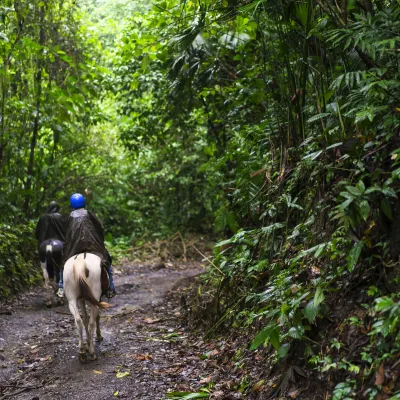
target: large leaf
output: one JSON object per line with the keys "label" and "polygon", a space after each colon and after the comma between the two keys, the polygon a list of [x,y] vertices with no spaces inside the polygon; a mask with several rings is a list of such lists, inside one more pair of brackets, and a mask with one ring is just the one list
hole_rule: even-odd
{"label": "large leaf", "polygon": [[317,307],[324,301],[325,297],[322,288],[318,286],[314,297],[313,303],[314,307]]}
{"label": "large leaf", "polygon": [[367,220],[370,213],[370,207],[368,201],[364,200],[360,202],[360,214],[362,218],[366,221]]}
{"label": "large leaf", "polygon": [[304,327],[300,325],[298,326],[289,328],[288,335],[293,338],[296,339],[302,339],[304,334]]}
{"label": "large leaf", "polygon": [[360,240],[362,241],[357,242],[353,248],[350,252],[348,258],[347,256],[348,263],[348,267],[349,271],[353,271],[354,268],[357,263],[363,247],[364,245],[364,241]]}
{"label": "large leaf", "polygon": [[394,302],[391,298],[387,297],[382,297],[384,298],[380,298],[376,299],[376,303],[375,310],[379,312],[386,311],[390,309],[394,306],[395,303]]}
{"label": "large leaf", "polygon": [[310,323],[313,323],[315,320],[318,314],[318,308],[314,306],[314,302],[313,300],[309,302],[306,307],[303,311],[303,313]]}
{"label": "large leaf", "polygon": [[353,195],[357,197],[358,197],[362,195],[362,191],[358,188],[353,186],[346,186],[346,188],[348,191],[349,192]]}
{"label": "large leaf", "polygon": [[270,337],[270,341],[273,347],[277,350],[280,348],[280,331],[279,327],[275,327],[271,332]]}
{"label": "large leaf", "polygon": [[279,327],[270,325],[269,325],[261,331],[255,338],[252,343],[250,347],[250,350],[254,350],[256,349],[263,344],[269,339],[272,345],[275,349],[279,349],[280,344],[279,341]]}
{"label": "large leaf", "polygon": [[285,343],[279,348],[278,353],[279,358],[285,358],[288,353],[290,348],[290,344],[289,343]]}

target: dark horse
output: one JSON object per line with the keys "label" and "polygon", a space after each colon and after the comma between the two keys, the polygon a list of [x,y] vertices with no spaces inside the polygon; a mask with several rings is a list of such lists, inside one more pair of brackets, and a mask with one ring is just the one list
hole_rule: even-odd
{"label": "dark horse", "polygon": [[44,241],[40,244],[39,249],[40,261],[43,273],[45,287],[47,291],[46,296],[46,305],[51,308],[52,302],[53,295],[57,289],[57,284],[61,271],[63,252],[63,243],[59,240],[53,239],[49,239]]}

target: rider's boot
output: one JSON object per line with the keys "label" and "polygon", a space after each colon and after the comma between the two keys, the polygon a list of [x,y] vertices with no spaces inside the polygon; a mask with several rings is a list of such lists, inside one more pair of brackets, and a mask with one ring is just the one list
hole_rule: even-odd
{"label": "rider's boot", "polygon": [[110,265],[106,267],[109,277],[109,282],[110,280],[109,287],[109,288],[106,294],[107,299],[108,298],[111,298],[115,296],[116,294],[115,286],[114,284],[113,277],[113,273],[112,266],[110,263]]}

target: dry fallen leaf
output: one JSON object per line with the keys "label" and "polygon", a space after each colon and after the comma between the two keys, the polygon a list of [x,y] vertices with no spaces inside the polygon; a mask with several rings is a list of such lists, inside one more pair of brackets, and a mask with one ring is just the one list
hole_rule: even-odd
{"label": "dry fallen leaf", "polygon": [[376,376],[375,385],[381,385],[383,384],[385,380],[385,375],[384,366],[382,363],[381,366],[379,368]]}
{"label": "dry fallen leaf", "polygon": [[155,319],[147,318],[143,321],[146,322],[148,324],[154,324],[161,321],[161,319]]}
{"label": "dry fallen leaf", "polygon": [[212,395],[211,399],[223,399],[225,397],[225,393],[223,391],[219,390],[217,391],[215,391]]}
{"label": "dry fallen leaf", "polygon": [[263,380],[261,380],[255,384],[252,389],[253,392],[258,392],[262,391],[263,387],[264,389],[264,385],[265,381]]}
{"label": "dry fallen leaf", "polygon": [[130,371],[126,371],[124,372],[119,372],[116,374],[116,378],[122,378],[124,377],[132,375],[130,373]]}
{"label": "dry fallen leaf", "polygon": [[200,381],[200,384],[209,383],[211,380],[211,376],[207,376],[209,377],[202,378]]}
{"label": "dry fallen leaf", "polygon": [[102,372],[98,370],[93,370],[94,374],[102,374]]}
{"label": "dry fallen leaf", "polygon": [[141,361],[149,361],[153,359],[151,355],[147,354],[136,354],[135,357],[136,360]]}
{"label": "dry fallen leaf", "polygon": [[299,396],[300,390],[296,389],[298,390],[295,390],[289,393],[289,397],[293,399],[297,398],[298,394]]}

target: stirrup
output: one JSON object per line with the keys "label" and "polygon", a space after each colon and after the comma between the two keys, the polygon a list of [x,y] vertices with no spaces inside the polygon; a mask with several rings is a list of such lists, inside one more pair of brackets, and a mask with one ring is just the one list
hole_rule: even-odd
{"label": "stirrup", "polygon": [[113,289],[109,288],[106,293],[105,296],[109,299],[115,297],[116,293],[117,295],[115,288]]}
{"label": "stirrup", "polygon": [[60,287],[57,292],[57,296],[60,298],[63,298],[64,296],[64,289]]}

